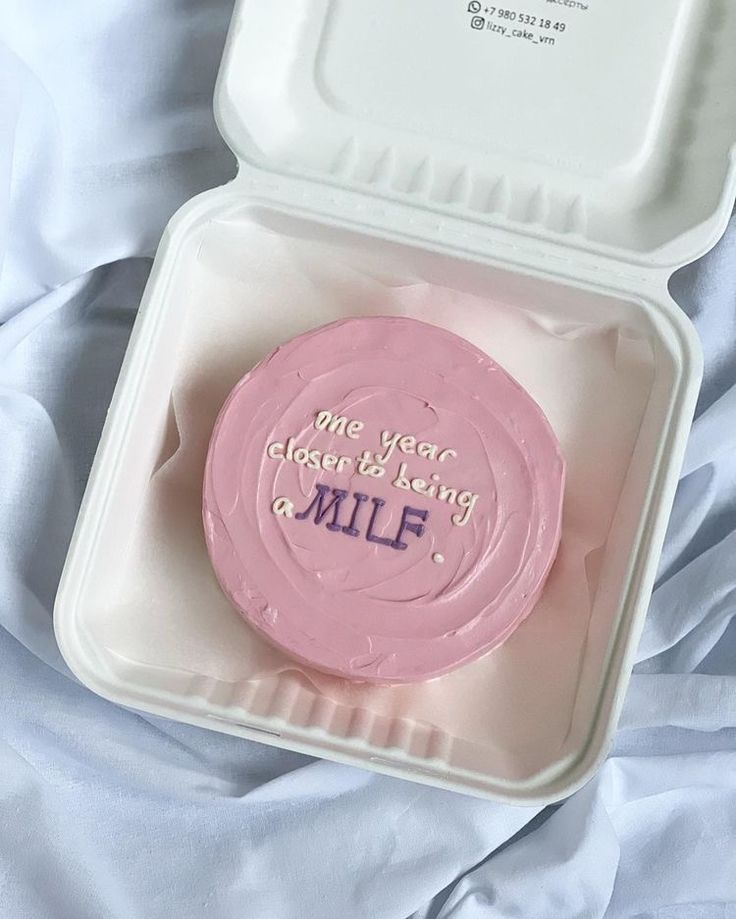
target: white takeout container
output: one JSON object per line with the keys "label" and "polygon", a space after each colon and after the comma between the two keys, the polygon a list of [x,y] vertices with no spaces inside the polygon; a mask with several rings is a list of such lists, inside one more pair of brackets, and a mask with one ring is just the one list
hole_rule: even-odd
{"label": "white takeout container", "polygon": [[[652,587],[702,370],[694,331],[667,291],[672,272],[711,248],[725,228],[735,198],[736,4],[730,0],[591,0],[564,5],[546,0],[505,0],[498,8],[460,0],[300,0],[291,4],[241,0],[234,14],[216,92],[217,123],[240,163],[236,179],[189,202],[171,219],[156,258],[101,440],[58,592],[54,621],[61,652],[79,678],[98,693],[123,704],[248,738],[442,787],[517,803],[539,803],[561,798],[589,778],[608,750]],[[526,385],[557,429],[569,466],[561,555],[541,605],[502,648],[454,674],[411,687],[367,687],[308,672],[269,649],[225,603],[208,568],[199,513],[201,473],[212,420],[230,385],[279,341],[336,317],[389,309],[445,324],[479,344]]]}

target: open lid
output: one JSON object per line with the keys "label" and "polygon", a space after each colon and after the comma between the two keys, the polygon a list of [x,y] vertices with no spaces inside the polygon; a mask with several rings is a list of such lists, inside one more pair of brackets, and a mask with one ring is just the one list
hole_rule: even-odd
{"label": "open lid", "polygon": [[674,267],[694,259],[713,245],[728,220],[736,187],[736,1],[727,0],[500,0],[499,7],[482,0],[298,0],[288,3],[240,0],[235,13],[218,85],[216,109],[222,133],[240,160],[268,171],[296,176],[509,230],[533,240],[546,239],[632,263]]}

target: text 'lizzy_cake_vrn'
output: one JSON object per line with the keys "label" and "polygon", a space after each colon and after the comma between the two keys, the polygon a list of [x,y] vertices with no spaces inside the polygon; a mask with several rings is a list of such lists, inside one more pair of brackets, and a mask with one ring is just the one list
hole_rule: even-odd
{"label": "text 'lizzy_cake_vrn'", "polygon": [[211,437],[203,486],[203,520],[209,556],[222,589],[245,620],[270,642],[303,664],[346,679],[384,684],[414,682],[436,677],[476,658],[501,644],[534,608],[554,561],[560,540],[565,466],[555,434],[537,403],[502,367],[465,339],[436,326],[411,318],[378,316],[337,321],[301,335],[278,347],[240,380],[221,409]]}

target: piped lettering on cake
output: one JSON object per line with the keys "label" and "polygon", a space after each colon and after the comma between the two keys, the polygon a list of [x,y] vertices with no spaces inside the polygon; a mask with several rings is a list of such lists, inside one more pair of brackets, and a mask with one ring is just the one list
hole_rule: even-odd
{"label": "piped lettering on cake", "polygon": [[478,499],[478,495],[468,490],[460,490],[442,484],[432,475],[429,482],[421,478],[409,476],[407,472],[407,462],[402,462],[399,467],[398,473],[392,484],[397,488],[407,490],[451,504],[459,506],[463,509],[463,513],[453,514],[451,518],[453,525],[462,526],[466,525]]}
{"label": "piped lettering on cake", "polygon": [[337,522],[342,502],[347,496],[348,492],[342,489],[332,489],[332,497],[329,501],[325,501],[325,496],[331,491],[328,486],[321,484],[316,485],[317,494],[308,507],[302,512],[296,513],[295,517],[298,521],[308,519],[314,509],[314,523],[319,525],[327,514],[332,511],[332,521],[326,525],[327,529],[334,532],[342,531],[342,526]]}
{"label": "piped lettering on cake", "polygon": [[[361,536],[361,532],[357,527],[358,517],[365,503],[370,501],[371,507],[369,516],[366,512],[367,526],[362,536],[369,542],[401,551],[408,549],[409,544],[405,540],[405,534],[411,533],[418,539],[424,535],[429,514],[427,510],[404,505],[398,529],[394,538],[381,533],[381,517],[386,501],[379,497],[372,497],[360,492],[353,493],[352,497],[354,502],[348,525],[340,524],[341,509],[348,496],[348,492],[319,483],[316,487],[316,494],[304,510],[293,515],[296,520],[305,521],[311,518],[314,525],[321,525],[328,515],[332,514],[330,521],[325,525],[327,530],[353,537]],[[276,502],[274,502],[274,513],[282,514],[285,512],[276,510]]]}
{"label": "piped lettering on cake", "polygon": [[391,457],[395,450],[407,455],[417,455],[425,459],[434,460],[441,463],[450,458],[457,458],[457,452],[449,448],[441,448],[436,444],[425,441],[417,441],[417,437],[399,432],[382,431],[380,436],[381,446],[381,452],[375,454],[376,461],[384,465]]}
{"label": "piped lettering on cake", "polygon": [[358,457],[356,467],[358,474],[377,478],[382,477],[385,473],[385,468],[382,464],[374,462],[370,451],[364,450],[362,454]]}
{"label": "piped lettering on cake", "polygon": [[[418,539],[424,534],[425,528],[424,523],[428,519],[429,512],[425,510],[413,508],[405,505],[403,509],[399,530],[396,538],[392,545],[393,549],[402,550],[408,548],[408,544],[402,541],[402,537],[405,532],[413,532]],[[421,519],[422,523],[417,523],[410,520],[411,516]]]}
{"label": "piped lettering on cake", "polygon": [[355,502],[349,524],[343,527],[343,533],[352,537],[357,537],[361,534],[356,525],[358,521],[358,515],[364,502],[368,501],[369,496],[365,494],[355,492],[353,496]]}
{"label": "piped lettering on cake", "polygon": [[[296,436],[290,436],[283,441],[271,441],[266,448],[266,454],[269,459],[281,462],[291,462],[317,472],[328,472],[340,475],[350,472],[359,476],[377,479],[385,477],[389,460],[403,456],[416,456],[424,460],[441,464],[458,459],[458,452],[454,449],[399,431],[381,430],[379,450],[364,449],[355,457],[299,444]],[[462,527],[467,525],[480,496],[472,490],[443,482],[439,474],[434,471],[426,478],[414,475],[409,471],[409,461],[401,459],[391,476],[391,484],[394,488],[411,492],[460,509],[450,517],[452,525]],[[352,441],[358,441],[365,428],[364,422],[326,409],[320,409],[314,413],[313,429]],[[355,518],[345,527],[336,527],[352,537],[357,535]],[[369,500],[364,495],[355,505],[353,515],[357,520],[361,502]],[[381,505],[373,504],[370,520],[377,519]],[[370,541],[378,542],[385,537],[376,537],[369,523]],[[320,493],[313,501],[320,502],[324,496]],[[273,506],[274,513],[284,516],[289,516],[279,511]],[[317,512],[321,513],[322,504],[317,503]],[[335,506],[331,503],[323,515]]]}
{"label": "piped lettering on cake", "polygon": [[272,510],[275,515],[279,516],[283,516],[291,518],[293,515],[294,507],[292,502],[288,498],[282,497],[277,497],[272,504]]}
{"label": "piped lettering on cake", "polygon": [[357,439],[364,426],[364,422],[357,420],[350,420],[343,416],[333,414],[326,410],[321,410],[317,412],[314,424],[315,429],[346,436],[350,439]]}

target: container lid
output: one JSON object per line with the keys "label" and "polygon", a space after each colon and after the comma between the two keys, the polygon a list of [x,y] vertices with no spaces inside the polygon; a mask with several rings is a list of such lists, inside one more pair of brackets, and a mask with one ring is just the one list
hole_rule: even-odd
{"label": "container lid", "polygon": [[222,133],[240,160],[261,168],[513,231],[529,241],[548,240],[632,263],[674,267],[696,258],[713,245],[728,220],[736,187],[736,2],[724,0],[505,0],[498,6],[479,0],[296,0],[289,4],[241,0],[236,9],[219,80],[216,107]]}

